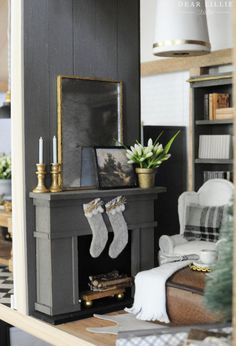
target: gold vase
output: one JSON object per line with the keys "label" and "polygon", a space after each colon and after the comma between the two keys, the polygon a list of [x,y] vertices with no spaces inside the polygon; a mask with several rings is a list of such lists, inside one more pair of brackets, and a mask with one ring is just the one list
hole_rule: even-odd
{"label": "gold vase", "polygon": [[136,172],[138,176],[139,187],[144,189],[151,188],[155,186],[155,179],[156,169],[142,168],[136,168]]}

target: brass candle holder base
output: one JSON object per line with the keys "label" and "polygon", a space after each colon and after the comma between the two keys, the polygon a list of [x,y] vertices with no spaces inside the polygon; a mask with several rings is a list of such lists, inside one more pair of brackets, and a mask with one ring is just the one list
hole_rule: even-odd
{"label": "brass candle holder base", "polygon": [[58,163],[56,164],[52,163],[51,166],[51,180],[52,182],[50,188],[50,192],[54,193],[59,192],[63,191],[62,190],[59,182],[60,180],[61,169],[61,165]]}
{"label": "brass candle holder base", "polygon": [[46,188],[44,181],[45,183],[46,169],[46,165],[44,164],[36,164],[37,169],[36,174],[38,179],[38,183],[36,187],[33,191],[35,193],[45,193],[50,191]]}

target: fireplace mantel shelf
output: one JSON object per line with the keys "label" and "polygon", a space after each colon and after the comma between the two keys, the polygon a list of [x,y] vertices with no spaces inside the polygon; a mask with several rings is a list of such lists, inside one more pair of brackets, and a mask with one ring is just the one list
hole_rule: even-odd
{"label": "fireplace mantel shelf", "polygon": [[135,188],[121,189],[111,189],[107,190],[97,189],[90,189],[84,190],[84,189],[73,191],[65,191],[57,193],[37,193],[31,192],[30,197],[34,199],[40,199],[49,201],[54,200],[61,200],[78,199],[82,199],[104,197],[123,195],[127,196],[134,195],[138,195],[157,194],[166,192],[166,187],[158,186],[148,189]]}
{"label": "fireplace mantel shelf", "polygon": [[[57,193],[46,193],[42,194],[30,193],[35,209],[35,226],[33,232],[36,243],[36,286],[35,316],[45,319],[50,322],[57,323],[71,319],[76,319],[99,313],[120,309],[125,306],[126,302],[107,303],[89,310],[83,308],[80,300],[82,291],[80,274],[83,270],[94,271],[94,264],[89,256],[89,248],[85,240],[92,235],[88,221],[84,214],[83,205],[96,198],[100,198],[106,203],[117,196],[121,195],[126,197],[126,205],[124,216],[129,232],[129,243],[126,248],[127,258],[124,262],[130,275],[135,276],[139,271],[154,268],[154,250],[155,246],[154,235],[157,225],[155,206],[158,196],[166,191],[166,187],[155,187],[150,189],[131,188],[127,189],[97,190],[87,190],[69,191]],[[105,212],[103,218],[110,236],[112,231],[111,225]],[[105,270],[103,261],[99,270],[97,275]],[[108,258],[110,265],[114,266],[114,260]],[[131,301],[130,293],[127,299]]]}

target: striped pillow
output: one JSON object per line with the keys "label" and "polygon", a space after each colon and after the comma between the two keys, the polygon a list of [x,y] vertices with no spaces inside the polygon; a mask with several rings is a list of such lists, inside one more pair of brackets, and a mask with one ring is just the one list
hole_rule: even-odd
{"label": "striped pillow", "polygon": [[202,206],[194,204],[187,205],[186,216],[186,221],[184,233],[184,237],[188,240],[200,240],[212,242],[216,242],[219,238],[219,232],[224,219],[226,215],[226,206],[216,206],[210,207]]}

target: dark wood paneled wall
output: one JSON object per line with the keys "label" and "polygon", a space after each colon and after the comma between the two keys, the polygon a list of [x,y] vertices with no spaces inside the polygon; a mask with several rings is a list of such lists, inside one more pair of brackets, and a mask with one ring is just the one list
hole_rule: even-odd
{"label": "dark wood paneled wall", "polygon": [[170,235],[179,234],[178,204],[178,199],[181,193],[187,190],[187,146],[186,129],[185,127],[171,126],[144,126],[144,140],[146,144],[149,138],[155,140],[160,133],[164,131],[163,135],[161,136],[160,141],[163,145],[167,143],[170,138],[179,130],[181,131],[172,146],[170,152],[172,156],[169,160],[165,162],[157,169],[156,180],[156,186],[164,186],[167,188],[167,192],[160,196],[160,200],[158,200],[158,206],[156,209],[156,217],[158,221],[158,228],[155,236],[156,252],[159,248],[159,244],[158,246],[160,236],[165,234]]}
{"label": "dark wood paneled wall", "polygon": [[27,235],[29,294],[29,310],[32,311],[35,298],[35,245],[33,235],[35,224],[32,202],[28,197],[28,193],[32,190],[36,182],[34,171],[36,162],[38,158],[38,138],[43,135],[45,142],[45,162],[50,163],[52,154],[51,145],[52,136],[56,133],[57,124],[56,95],[56,75],[61,74],[73,74],[92,77],[120,80],[124,81],[124,134],[125,142],[129,144],[139,137],[140,111],[140,77],[139,72],[140,68],[139,43],[139,0],[24,0],[24,83],[25,105],[25,171],[27,219]]}

